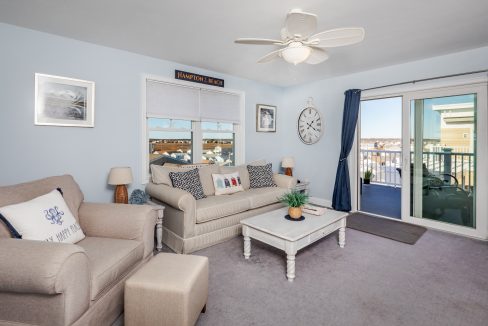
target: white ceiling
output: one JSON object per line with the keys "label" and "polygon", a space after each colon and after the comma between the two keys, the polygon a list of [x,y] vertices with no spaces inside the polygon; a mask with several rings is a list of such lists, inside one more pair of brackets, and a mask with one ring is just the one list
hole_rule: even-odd
{"label": "white ceiling", "polygon": [[[281,86],[288,86],[325,78],[483,46],[488,45],[488,0],[482,0],[326,0],[165,0],[77,0],[0,0],[0,21],[46,32],[168,60]],[[330,59],[318,65],[291,65],[280,60],[265,64],[256,64],[257,59],[275,48],[271,46],[238,45],[233,43],[234,39],[241,37],[279,38],[279,32],[288,11],[293,8],[299,8],[318,15],[318,31],[334,28],[352,26],[363,26],[366,31],[365,40],[359,44],[341,48],[330,49]]]}

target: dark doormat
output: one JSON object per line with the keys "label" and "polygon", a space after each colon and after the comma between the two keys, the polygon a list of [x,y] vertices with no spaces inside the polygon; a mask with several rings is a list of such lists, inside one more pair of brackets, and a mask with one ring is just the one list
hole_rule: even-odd
{"label": "dark doormat", "polygon": [[425,227],[379,217],[373,216],[358,212],[357,212],[347,216],[347,227],[353,229],[383,237],[397,241],[413,245],[427,230]]}

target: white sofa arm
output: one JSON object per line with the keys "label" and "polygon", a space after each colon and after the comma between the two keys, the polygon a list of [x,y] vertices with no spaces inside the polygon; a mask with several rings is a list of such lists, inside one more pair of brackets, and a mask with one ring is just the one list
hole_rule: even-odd
{"label": "white sofa arm", "polygon": [[160,201],[184,212],[189,213],[194,212],[196,208],[196,201],[194,197],[188,192],[178,188],[171,187],[167,185],[163,184],[155,184],[151,182],[146,185],[146,191],[149,196],[153,197]]}
{"label": "white sofa arm", "polygon": [[295,187],[297,183],[297,179],[293,177],[281,174],[274,174],[273,176],[273,180],[277,186],[282,188],[291,189]]}

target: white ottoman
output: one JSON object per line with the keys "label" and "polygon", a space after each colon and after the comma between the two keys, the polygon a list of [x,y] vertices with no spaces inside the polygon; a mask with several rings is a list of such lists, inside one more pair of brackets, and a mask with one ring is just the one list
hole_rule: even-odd
{"label": "white ottoman", "polygon": [[163,253],[159,253],[125,282],[125,310],[124,314],[125,326],[138,325],[158,325],[187,326],[195,324],[201,312],[205,312],[208,295],[208,258],[199,256]]}

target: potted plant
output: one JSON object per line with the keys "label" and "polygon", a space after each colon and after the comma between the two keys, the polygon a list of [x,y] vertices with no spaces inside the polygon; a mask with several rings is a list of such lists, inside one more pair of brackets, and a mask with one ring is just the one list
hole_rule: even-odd
{"label": "potted plant", "polygon": [[279,198],[280,201],[288,206],[288,215],[293,219],[299,219],[302,215],[302,206],[308,202],[309,197],[307,194],[294,190],[285,194]]}
{"label": "potted plant", "polygon": [[374,177],[374,175],[372,171],[373,170],[366,170],[364,173],[364,184],[370,184],[370,180]]}

